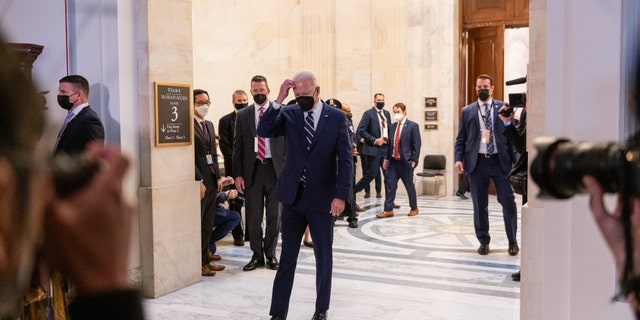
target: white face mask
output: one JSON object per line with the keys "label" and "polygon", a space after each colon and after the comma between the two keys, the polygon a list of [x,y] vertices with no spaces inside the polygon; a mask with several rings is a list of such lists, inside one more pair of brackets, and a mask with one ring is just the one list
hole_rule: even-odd
{"label": "white face mask", "polygon": [[400,113],[394,113],[394,119],[397,121],[399,121],[403,119],[404,118],[404,114]]}
{"label": "white face mask", "polygon": [[196,111],[198,112],[200,116],[204,118],[207,114],[209,109],[209,107],[205,105],[201,105],[196,107]]}

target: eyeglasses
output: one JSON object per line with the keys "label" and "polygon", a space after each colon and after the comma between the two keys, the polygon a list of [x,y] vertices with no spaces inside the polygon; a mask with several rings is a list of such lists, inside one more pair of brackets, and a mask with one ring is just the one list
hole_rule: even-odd
{"label": "eyeglasses", "polygon": [[211,102],[209,101],[205,101],[207,102],[195,102],[195,105],[198,106],[204,106],[202,105],[210,106],[211,104]]}

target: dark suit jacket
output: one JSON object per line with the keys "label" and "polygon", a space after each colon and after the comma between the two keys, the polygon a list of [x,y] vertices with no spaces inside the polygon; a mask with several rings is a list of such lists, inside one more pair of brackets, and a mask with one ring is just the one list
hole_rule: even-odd
{"label": "dark suit jacket", "polygon": [[232,111],[232,112],[224,116],[219,120],[218,133],[220,138],[219,141],[219,146],[223,156],[224,160],[225,175],[234,177],[233,170],[233,162],[232,158],[233,150],[233,143],[235,128],[236,115],[236,111]]}
{"label": "dark suit jacket", "polygon": [[[218,159],[216,147],[215,134],[215,129],[212,121],[204,120],[211,138],[207,145],[201,126],[196,119],[193,119],[194,123],[194,153],[196,172],[196,180],[202,180],[208,192],[213,192],[214,196],[217,192],[217,180],[220,178],[219,173]],[[207,161],[206,156],[209,151],[212,156],[214,164],[216,175],[211,174]]]}
{"label": "dark suit jacket", "polygon": [[[420,130],[418,124],[405,118],[403,122],[399,140],[399,153],[401,161],[405,162],[409,167],[412,161],[416,163],[416,168],[419,161],[421,144]],[[395,133],[398,125],[398,121],[392,124],[390,129],[392,134],[389,138],[389,146],[387,154],[385,158],[387,160],[393,157],[394,151],[394,145]]]}
{"label": "dark suit jacket", "polygon": [[[481,141],[481,125],[478,116],[479,105],[477,101],[462,108],[458,134],[455,143],[455,161],[462,161],[464,169],[467,173],[472,173],[476,167],[479,148]],[[504,102],[494,99],[492,103],[493,115],[493,135],[497,149],[501,169],[506,174],[510,171],[513,161],[511,147],[503,133],[505,129],[504,124],[498,116],[498,110],[503,106]]]}
{"label": "dark suit jacket", "polygon": [[[358,126],[357,132],[358,136],[362,137],[365,141],[363,145],[362,154],[370,156],[382,155],[383,157],[387,150],[389,145],[388,143],[380,147],[374,145],[374,141],[382,136],[378,113],[377,114],[378,108],[372,107],[365,112]],[[383,110],[387,125],[387,135],[391,141],[392,134],[389,130],[391,123],[390,113],[386,110]]]}
{"label": "dark suit jacket", "polygon": [[296,199],[297,189],[304,170],[307,190],[316,195],[315,202],[307,205],[317,208],[326,207],[328,213],[333,197],[348,201],[350,188],[352,184],[353,168],[351,145],[349,138],[348,129],[343,112],[322,102],[322,111],[310,150],[307,150],[304,126],[304,115],[299,105],[283,106],[277,110],[270,108],[264,115],[258,127],[258,132],[261,136],[270,137],[284,136],[287,146],[286,159],[276,187],[276,198],[285,205],[293,205]]}
{"label": "dark suit jacket", "polygon": [[[234,165],[233,170],[234,178],[242,176],[244,180],[246,188],[251,187],[253,182],[253,171],[257,155],[255,148],[256,129],[255,108],[255,104],[251,104],[237,112],[236,123],[233,147],[233,161]],[[277,176],[281,170],[283,165],[285,150],[285,143],[283,137],[271,137],[270,142],[270,147],[273,164]],[[271,101],[269,110],[274,109]]]}
{"label": "dark suit jacket", "polygon": [[99,140],[103,141],[105,136],[104,127],[99,117],[94,110],[87,106],[78,113],[67,125],[61,135],[54,153],[64,152],[68,154],[80,153],[84,151],[86,146],[89,142]]}

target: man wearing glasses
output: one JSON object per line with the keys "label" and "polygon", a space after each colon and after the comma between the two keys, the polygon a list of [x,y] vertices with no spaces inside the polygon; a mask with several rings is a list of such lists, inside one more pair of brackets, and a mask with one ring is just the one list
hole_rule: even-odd
{"label": "man wearing glasses", "polygon": [[488,193],[490,178],[494,183],[496,188],[498,202],[501,204],[507,237],[509,242],[508,253],[513,256],[518,254],[519,250],[516,237],[517,229],[517,212],[514,194],[508,180],[508,176],[513,162],[511,146],[503,133],[505,129],[505,124],[498,116],[498,111],[505,103],[492,98],[494,87],[492,78],[488,75],[484,74],[477,77],[476,90],[479,99],[461,110],[459,129],[455,144],[455,167],[458,173],[466,172],[469,177],[474,213],[474,224],[476,236],[481,244],[477,251],[481,255],[488,255],[490,241],[488,211]]}

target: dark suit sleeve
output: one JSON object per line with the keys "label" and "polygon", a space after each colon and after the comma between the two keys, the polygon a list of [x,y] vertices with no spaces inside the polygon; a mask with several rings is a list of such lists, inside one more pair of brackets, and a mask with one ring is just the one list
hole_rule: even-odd
{"label": "dark suit sleeve", "polygon": [[239,112],[236,117],[236,122],[233,139],[233,150],[232,154],[233,164],[233,172],[234,178],[240,177],[244,176],[243,171],[243,165],[241,165],[243,162],[243,147],[244,135],[247,134],[247,129],[243,128],[243,123],[242,118],[246,112]]}
{"label": "dark suit sleeve", "polygon": [[463,161],[464,157],[465,150],[465,146],[468,136],[465,120],[465,108],[463,108],[460,118],[459,124],[459,128],[455,143],[454,158],[456,163],[458,161]]}
{"label": "dark suit sleeve", "polygon": [[503,133],[516,150],[521,154],[525,152],[526,146],[526,111],[523,111],[521,115],[520,121],[516,124],[512,123],[506,127]]}
{"label": "dark suit sleeve", "polygon": [[223,156],[227,156],[232,154],[233,150],[233,138],[234,132],[232,132],[231,117],[227,116],[220,118],[218,127],[220,139],[219,142],[219,146]]}
{"label": "dark suit sleeve", "polygon": [[338,164],[338,179],[337,184],[336,197],[345,201],[349,201],[350,190],[352,186],[353,176],[354,171],[353,168],[353,161],[352,150],[349,135],[349,131],[346,120],[338,127],[339,132],[336,146],[337,150],[336,149]]}
{"label": "dark suit sleeve", "polygon": [[412,162],[415,162],[416,167],[419,162],[420,153],[421,145],[421,139],[418,125],[414,123],[412,123],[411,128],[412,128],[411,133],[411,139],[412,141],[411,146],[411,150],[412,154],[410,160],[408,161]]}
{"label": "dark suit sleeve", "polygon": [[[285,129],[285,119],[281,116],[281,112],[286,106],[282,106],[278,109],[270,108],[263,114],[262,118],[259,123],[257,129],[257,134],[263,137],[272,138],[284,135]],[[346,128],[346,121],[345,124]]]}
{"label": "dark suit sleeve", "polygon": [[375,137],[368,132],[368,128],[370,127],[372,119],[371,120],[370,112],[365,112],[360,122],[359,123],[357,131],[358,136],[364,139],[366,144],[367,143],[373,146],[377,137]]}
{"label": "dark suit sleeve", "polygon": [[88,296],[79,296],[70,304],[69,309],[70,319],[79,320],[87,319],[96,320],[111,320],[115,319],[126,320],[143,320],[143,314],[141,300],[138,290],[122,290],[98,295]]}

